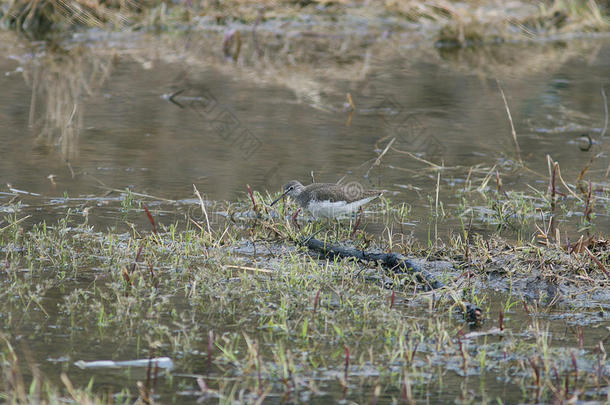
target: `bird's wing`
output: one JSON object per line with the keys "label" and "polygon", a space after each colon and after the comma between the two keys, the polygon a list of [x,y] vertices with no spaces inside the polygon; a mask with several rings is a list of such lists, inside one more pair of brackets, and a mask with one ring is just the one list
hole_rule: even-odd
{"label": "bird's wing", "polygon": [[349,203],[363,199],[363,198],[381,195],[381,192],[370,190],[363,190],[356,187],[352,187],[344,185],[324,183],[315,183],[310,186],[311,192],[315,192],[319,201],[328,201],[332,202],[345,201]]}
{"label": "bird's wing", "polygon": [[326,183],[315,183],[308,186],[311,193],[315,193],[317,200],[322,201],[328,201],[332,202],[343,201],[344,199],[340,197],[340,196],[343,191],[341,186],[336,184]]}

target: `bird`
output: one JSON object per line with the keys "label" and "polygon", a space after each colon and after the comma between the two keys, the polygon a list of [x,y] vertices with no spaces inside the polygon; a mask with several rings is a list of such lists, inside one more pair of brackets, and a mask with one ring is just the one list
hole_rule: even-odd
{"label": "bird", "polygon": [[384,194],[377,190],[365,190],[359,182],[351,182],[344,185],[333,183],[315,183],[305,186],[297,180],[292,180],[284,185],[282,195],[272,202],[271,207],[275,204],[283,197],[287,195],[294,199],[301,207],[311,212],[314,217],[319,218],[339,218],[344,217],[355,212],[364,205]]}

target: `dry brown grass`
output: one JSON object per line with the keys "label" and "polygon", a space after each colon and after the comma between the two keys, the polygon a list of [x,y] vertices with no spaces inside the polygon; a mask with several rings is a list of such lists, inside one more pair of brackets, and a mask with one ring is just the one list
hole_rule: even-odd
{"label": "dry brown grass", "polygon": [[146,6],[153,6],[152,2],[147,2],[136,0],[111,0],[107,1],[93,0],[10,0],[5,7],[6,13],[3,17],[3,24],[18,31],[33,33],[45,33],[53,28],[65,29],[71,26],[96,26],[101,27],[109,25],[113,27],[122,27],[134,13]]}
{"label": "dry brown grass", "polygon": [[4,7],[6,13],[2,18],[4,25],[23,32],[43,33],[53,29],[61,31],[73,26],[93,26],[121,29],[128,27],[151,27],[168,29],[177,24],[189,24],[201,17],[212,17],[211,21],[222,25],[230,21],[238,21],[248,24],[254,24],[266,20],[278,19],[284,21],[293,21],[304,15],[335,19],[350,15],[374,20],[391,16],[397,21],[422,23],[423,28],[431,24],[441,30],[438,38],[461,45],[477,41],[482,38],[512,34],[534,36],[543,33],[582,31],[605,31],[609,26],[607,12],[594,0],[560,0],[540,2],[536,5],[525,1],[508,3],[495,0],[469,0],[460,2],[444,0],[425,2],[410,0],[385,0],[381,2],[358,0],[233,0],[229,1],[193,0],[183,0],[179,2],[168,2],[160,0],[9,0]]}

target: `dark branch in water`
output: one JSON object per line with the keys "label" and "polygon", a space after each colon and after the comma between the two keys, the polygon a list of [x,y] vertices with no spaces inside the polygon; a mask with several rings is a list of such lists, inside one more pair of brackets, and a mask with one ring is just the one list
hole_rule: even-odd
{"label": "dark branch in water", "polygon": [[[335,244],[328,244],[312,237],[303,239],[300,243],[328,258],[355,258],[366,263],[372,261],[380,264],[384,267],[398,274],[411,273],[415,276],[417,280],[432,289],[437,289],[445,287],[445,284],[439,281],[430,273],[403,255],[394,253],[376,253],[368,252]],[[483,314],[481,309],[475,305],[467,302],[462,301],[456,303],[462,307],[466,321],[473,323],[480,323],[482,319]]]}
{"label": "dark branch in water", "polygon": [[416,277],[418,281],[426,285],[431,289],[438,289],[444,287],[444,283],[436,280],[434,276],[425,270],[421,269],[421,267],[401,254],[391,253],[373,253],[334,244],[328,244],[314,238],[309,238],[301,242],[310,249],[322,254],[327,257],[351,258],[355,258],[361,261],[373,261],[379,263],[384,267],[398,274],[405,273],[413,273]]}

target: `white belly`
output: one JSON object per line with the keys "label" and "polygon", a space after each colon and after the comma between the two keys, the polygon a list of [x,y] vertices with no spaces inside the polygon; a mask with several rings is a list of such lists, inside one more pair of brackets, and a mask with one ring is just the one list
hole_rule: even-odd
{"label": "white belly", "polygon": [[357,211],[363,205],[378,197],[376,196],[372,196],[351,203],[347,203],[343,201],[338,202],[322,201],[311,201],[306,208],[311,212],[314,217],[333,218],[339,218],[347,216]]}

